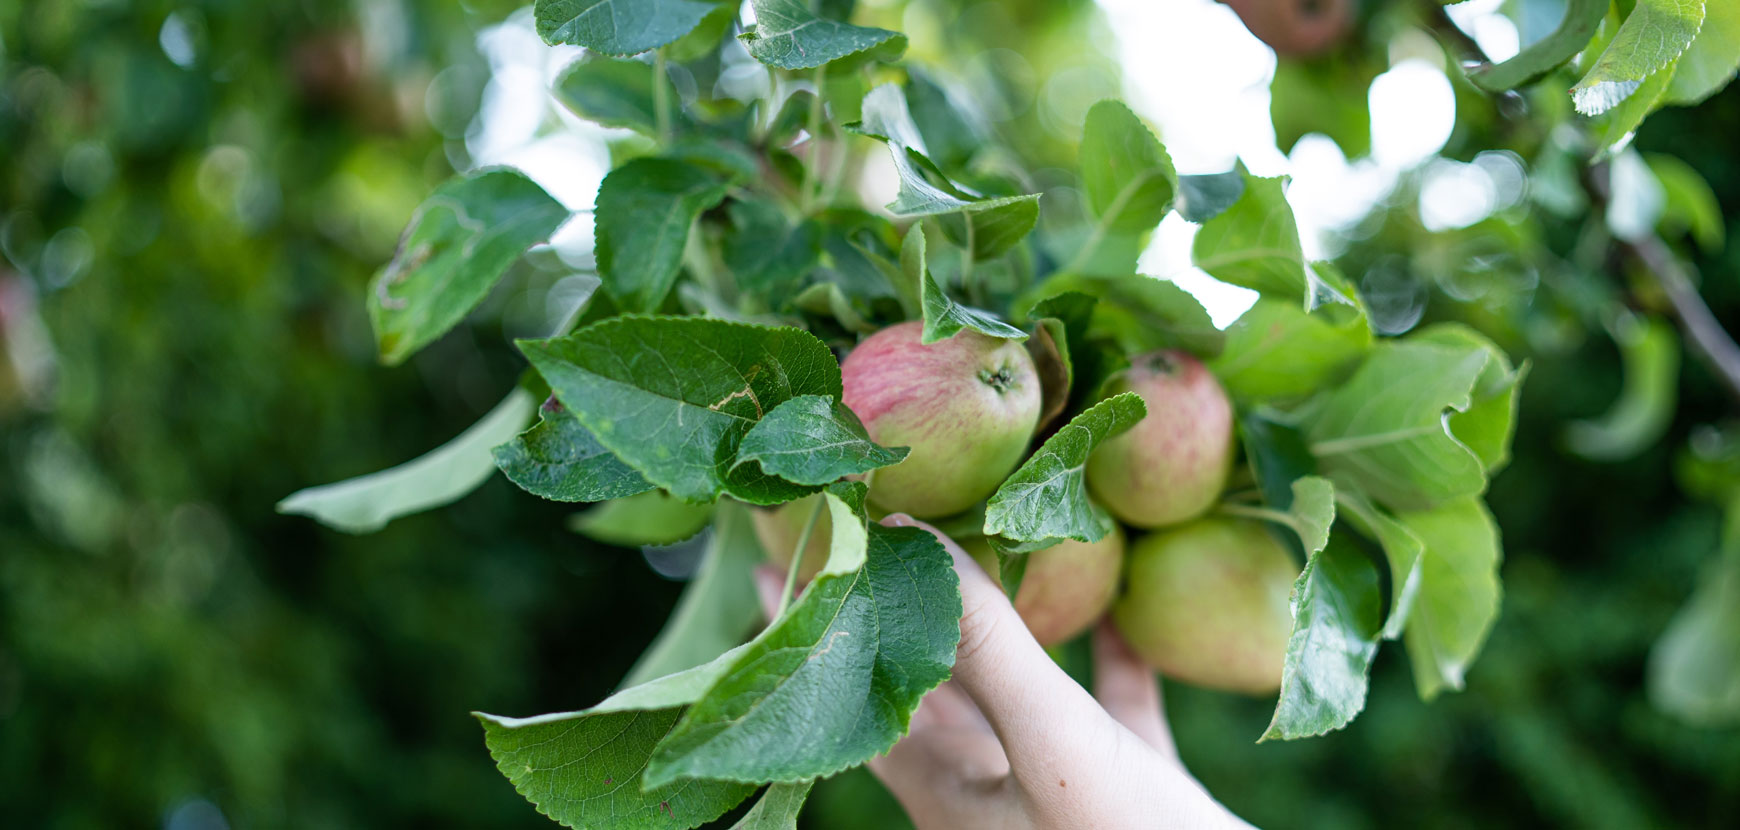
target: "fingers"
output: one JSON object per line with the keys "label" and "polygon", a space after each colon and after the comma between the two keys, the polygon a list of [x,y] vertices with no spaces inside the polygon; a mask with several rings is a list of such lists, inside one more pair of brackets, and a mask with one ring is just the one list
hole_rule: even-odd
{"label": "fingers", "polygon": [[1094,632],[1092,641],[1094,661],[1094,695],[1109,715],[1152,747],[1169,757],[1177,758],[1177,751],[1163,713],[1161,694],[1156,674],[1136,657],[1108,619],[1101,622]]}
{"label": "fingers", "polygon": [[953,676],[984,714],[1006,751],[1012,773],[1020,780],[1048,780],[1055,789],[1057,768],[1062,759],[1080,757],[1081,753],[1102,751],[1104,737],[1116,728],[1090,695],[1055,664],[1029,632],[1003,592],[959,546],[927,524],[898,513],[883,520],[886,525],[918,527],[934,533],[954,558],[963,604],[960,641]]}
{"label": "fingers", "polygon": [[869,767],[903,802],[922,798],[924,793],[957,786],[1001,779],[1009,773],[1008,760],[990,727],[967,695],[954,683],[946,683],[926,696],[913,716],[909,733],[886,754],[870,761]]}

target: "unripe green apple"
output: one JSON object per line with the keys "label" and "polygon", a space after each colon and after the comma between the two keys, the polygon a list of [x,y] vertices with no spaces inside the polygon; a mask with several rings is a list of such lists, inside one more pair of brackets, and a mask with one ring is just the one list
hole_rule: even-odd
{"label": "unripe green apple", "polygon": [[798,572],[799,582],[809,582],[825,566],[831,547],[831,522],[827,507],[820,504],[825,497],[819,493],[772,508],[755,508],[751,510],[751,517],[756,536],[769,562],[779,566],[782,570],[789,569],[792,557],[805,526],[819,504],[821,510],[804,550],[804,556]]}
{"label": "unripe green apple", "polygon": [[1086,480],[1094,496],[1122,521],[1138,527],[1155,528],[1182,522],[1203,514],[1216,502],[1229,476],[1233,454],[1232,405],[1217,379],[1199,360],[1184,351],[1168,350],[1137,356],[1130,367],[1107,382],[1104,394],[1108,396],[1134,390],[1147,406],[1147,416],[1129,430],[1102,443],[1091,455],[1086,466]]}
{"label": "unripe green apple", "polygon": [[928,519],[956,514],[989,497],[1023,459],[1037,425],[1041,406],[1040,382],[1033,361],[1021,343],[987,336],[969,329],[927,346],[921,343],[922,323],[913,320],[886,328],[863,341],[843,362],[844,403],[857,415],[877,444],[910,447],[909,455],[898,464],[871,472],[868,501],[882,509]]}
{"label": "unripe green apple", "polygon": [[1256,695],[1268,694],[1279,688],[1286,646],[1292,629],[1290,594],[1299,569],[1286,549],[1257,521],[1214,517],[1144,536],[1132,544],[1127,566],[1125,590],[1112,607],[1113,620],[1132,649],[1144,662],[1170,677],[1201,686]]}
{"label": "unripe green apple", "polygon": [[[1124,557],[1125,540],[1122,530],[1115,528],[1098,542],[1088,543],[1070,540],[1030,554],[1024,575],[1013,605],[1037,641],[1046,646],[1066,641],[1084,631],[1103,615],[1115,597]],[[985,537],[974,537],[961,545],[1001,586],[999,560]]]}

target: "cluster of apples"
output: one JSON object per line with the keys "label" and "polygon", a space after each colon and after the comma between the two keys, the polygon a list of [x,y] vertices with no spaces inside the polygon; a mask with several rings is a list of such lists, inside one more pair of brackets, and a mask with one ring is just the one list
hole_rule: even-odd
{"label": "cluster of apples", "polygon": [[[1298,568],[1289,552],[1259,522],[1208,515],[1220,499],[1235,457],[1231,404],[1215,376],[1185,351],[1160,351],[1134,357],[1129,367],[1103,385],[1106,396],[1132,391],[1143,398],[1149,414],[1132,429],[1103,443],[1090,457],[1085,472],[1090,492],[1123,524],[1093,544],[1070,540],[1032,554],[1013,604],[1036,638],[1049,646],[1077,636],[1108,612],[1134,651],[1157,671],[1188,683],[1261,695],[1278,689],[1291,620],[1289,597]],[[1036,366],[1023,345],[967,330],[927,346],[921,342],[922,324],[913,320],[886,328],[865,339],[843,362],[844,401],[880,445],[910,447],[906,460],[870,475],[869,502],[876,511],[933,519],[956,515],[987,499],[1025,457],[1039,425],[1042,391]],[[755,514],[756,532],[770,559],[786,567],[813,512],[814,497]],[[800,579],[812,578],[826,560],[830,535],[824,510],[799,566]],[[983,537],[956,540],[996,578],[999,561]]]}

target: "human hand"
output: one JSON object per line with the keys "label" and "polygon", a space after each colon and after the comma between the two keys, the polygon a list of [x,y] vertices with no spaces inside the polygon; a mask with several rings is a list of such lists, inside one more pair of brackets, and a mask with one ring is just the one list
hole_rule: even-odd
{"label": "human hand", "polygon": [[[912,718],[909,734],[868,766],[904,806],[918,830],[1141,828],[1244,828],[1249,826],[1218,803],[1183,768],[1162,715],[1159,685],[1153,672],[1138,661],[1108,623],[1093,634],[1096,694],[1092,696],[1055,664],[1029,632],[1002,590],[958,545],[929,525],[898,513],[883,520],[886,525],[919,527],[935,534],[954,559],[963,601],[960,642],[952,679],[925,697]],[[756,574],[765,608],[776,608],[784,577],[768,569]]]}

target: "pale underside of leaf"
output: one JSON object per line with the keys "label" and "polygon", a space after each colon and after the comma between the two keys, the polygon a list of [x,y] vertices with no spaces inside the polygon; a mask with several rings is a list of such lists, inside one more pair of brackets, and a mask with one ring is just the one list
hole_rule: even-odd
{"label": "pale underside of leaf", "polygon": [[731,830],[796,830],[798,815],[814,783],[813,779],[799,782],[771,784],[765,791],[754,807],[733,826]]}
{"label": "pale underside of leaf", "polygon": [[281,513],[308,516],[334,529],[350,533],[368,533],[379,529],[395,518],[450,503],[467,494],[484,482],[495,468],[491,448],[514,437],[531,417],[537,403],[529,393],[517,388],[483,418],[449,442],[423,456],[399,466],[360,477],[298,491],[279,502],[275,509]]}
{"label": "pale underside of leaf", "polygon": [[1612,108],[1632,94],[1649,77],[1673,63],[1695,39],[1703,22],[1705,0],[1639,0],[1612,39],[1584,76],[1571,90],[1575,108],[1583,115],[1595,115]]}

